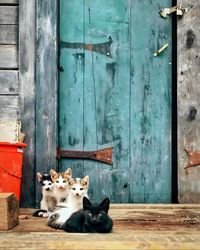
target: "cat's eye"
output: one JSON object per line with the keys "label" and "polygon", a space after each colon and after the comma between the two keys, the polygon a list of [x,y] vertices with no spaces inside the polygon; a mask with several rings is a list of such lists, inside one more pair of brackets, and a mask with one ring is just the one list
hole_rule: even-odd
{"label": "cat's eye", "polygon": [[57,183],[59,183],[58,179],[56,182]]}
{"label": "cat's eye", "polygon": [[100,213],[97,215],[98,219],[101,219],[103,216],[104,215]]}
{"label": "cat's eye", "polygon": [[84,190],[84,188],[80,188],[80,191]]}
{"label": "cat's eye", "polygon": [[51,183],[47,184],[50,185],[51,185]]}
{"label": "cat's eye", "polygon": [[86,214],[90,217],[92,217],[92,214],[93,213],[89,212]]}
{"label": "cat's eye", "polygon": [[66,180],[63,180],[63,183],[66,183]]}
{"label": "cat's eye", "polygon": [[76,188],[72,188],[72,190],[76,190]]}

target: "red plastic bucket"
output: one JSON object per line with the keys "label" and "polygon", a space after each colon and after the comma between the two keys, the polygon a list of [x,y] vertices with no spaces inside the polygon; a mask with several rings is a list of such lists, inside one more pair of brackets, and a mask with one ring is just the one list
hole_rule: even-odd
{"label": "red plastic bucket", "polygon": [[0,192],[11,192],[15,193],[16,196],[19,201],[20,199],[20,192],[21,184],[22,172],[22,168],[23,152],[26,145],[25,143],[18,143],[0,142]]}

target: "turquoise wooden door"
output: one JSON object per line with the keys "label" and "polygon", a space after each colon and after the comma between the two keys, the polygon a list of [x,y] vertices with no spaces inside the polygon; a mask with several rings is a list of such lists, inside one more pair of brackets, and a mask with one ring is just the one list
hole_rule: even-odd
{"label": "turquoise wooden door", "polygon": [[[171,1],[167,0],[144,1],[135,0],[60,0],[60,72],[59,95],[59,148],[69,150],[90,151],[113,147],[113,165],[91,160],[77,159],[60,159],[59,164],[60,172],[72,166],[74,177],[90,176],[90,183],[89,194],[92,200],[98,200],[106,196],[110,197],[113,202],[155,203],[171,201],[171,53],[171,18],[163,19],[159,14],[160,8],[171,6]],[[169,46],[160,56],[155,57],[153,53],[168,42]]]}

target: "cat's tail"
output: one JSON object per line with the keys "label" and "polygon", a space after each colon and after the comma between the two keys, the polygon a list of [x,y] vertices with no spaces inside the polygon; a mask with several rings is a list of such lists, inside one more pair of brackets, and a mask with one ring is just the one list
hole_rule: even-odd
{"label": "cat's tail", "polygon": [[43,209],[39,209],[37,210],[33,213],[34,218],[35,217],[48,217],[48,211]]}

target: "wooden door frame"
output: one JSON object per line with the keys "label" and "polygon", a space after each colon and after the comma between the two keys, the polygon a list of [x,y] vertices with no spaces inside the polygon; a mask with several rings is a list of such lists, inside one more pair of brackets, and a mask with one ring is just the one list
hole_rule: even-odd
{"label": "wooden door frame", "polygon": [[19,0],[19,50],[19,93],[20,101],[19,110],[21,119],[22,127],[22,131],[26,133],[26,137],[25,142],[27,144],[27,148],[25,149],[23,163],[22,185],[20,202],[20,206],[25,207],[35,207],[35,185],[34,187],[35,179],[35,114],[36,112],[35,109],[35,46],[35,0]]}
{"label": "wooden door frame", "polygon": [[[36,100],[36,151],[35,149],[36,157],[36,171],[49,172],[50,168],[57,169],[56,151],[57,149],[57,96],[58,74],[58,36],[57,34],[58,0],[36,0],[36,59]],[[36,180],[36,204],[39,204],[41,189]]]}
{"label": "wooden door frame", "polygon": [[57,143],[57,94],[58,76],[57,61],[58,57],[57,52],[57,22],[58,0],[19,0],[19,78],[20,88],[19,92],[20,98],[20,105],[19,109],[21,117],[22,127],[22,131],[26,133],[26,141],[27,147],[24,153],[21,197],[20,206],[25,207],[32,207],[39,206],[41,198],[41,188],[36,178],[36,172],[47,172],[52,168],[57,169],[56,153]]}

